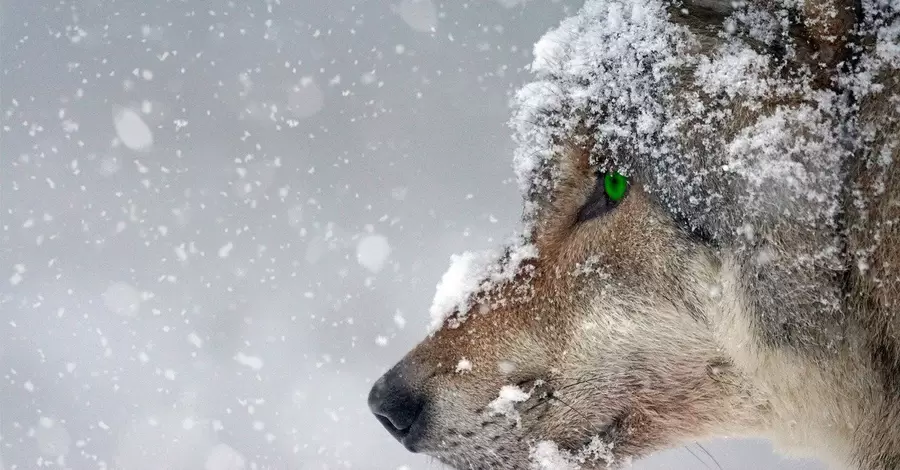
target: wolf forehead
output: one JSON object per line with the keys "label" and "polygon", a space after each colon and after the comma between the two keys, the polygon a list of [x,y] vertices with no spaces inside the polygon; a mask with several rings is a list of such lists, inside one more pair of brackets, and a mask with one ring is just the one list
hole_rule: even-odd
{"label": "wolf forehead", "polygon": [[587,165],[600,170],[614,169],[640,182],[655,202],[686,227],[718,243],[734,243],[734,226],[742,220],[765,223],[764,213],[777,206],[806,225],[835,225],[851,146],[847,133],[854,106],[829,88],[818,85],[822,56],[806,63],[794,59],[803,56],[808,40],[796,38],[777,13],[750,2],[724,21],[725,30],[717,40],[710,42],[708,26],[694,26],[692,11],[712,8],[722,20],[733,10],[729,2],[705,2],[682,9],[658,2],[595,1],[586,3],[579,15],[567,19],[537,43],[531,68],[537,78],[516,93],[514,115],[510,122],[518,145],[513,164],[525,199],[525,220],[551,208],[573,159],[566,149],[576,147],[585,150]]}

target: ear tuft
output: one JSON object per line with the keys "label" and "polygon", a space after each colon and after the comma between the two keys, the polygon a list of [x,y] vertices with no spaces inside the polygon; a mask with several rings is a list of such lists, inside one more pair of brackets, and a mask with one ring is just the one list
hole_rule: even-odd
{"label": "ear tuft", "polygon": [[857,3],[851,0],[805,0],[800,2],[800,15],[806,38],[814,53],[806,59],[810,66],[818,75],[818,81],[825,86],[836,73],[841,65],[850,55],[849,45],[857,20]]}

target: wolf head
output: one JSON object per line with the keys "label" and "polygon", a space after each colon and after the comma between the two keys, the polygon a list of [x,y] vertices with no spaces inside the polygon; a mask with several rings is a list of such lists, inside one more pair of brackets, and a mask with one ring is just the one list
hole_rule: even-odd
{"label": "wolf head", "polygon": [[709,248],[679,226],[649,197],[639,182],[630,182],[623,198],[614,202],[605,190],[605,174],[588,164],[588,150],[573,148],[564,156],[572,163],[557,183],[557,192],[549,206],[540,211],[528,244],[516,246],[496,263],[509,275],[486,281],[426,339],[376,383],[368,400],[378,419],[407,449],[432,455],[459,468],[526,468],[547,446],[585,465],[603,466],[722,430],[725,423],[749,420],[752,398],[738,390],[727,359],[718,350],[703,312],[718,301],[714,280],[720,267]]}
{"label": "wolf head", "polygon": [[[513,120],[520,146],[516,165],[525,198],[525,230],[522,239],[496,258],[461,257],[443,281],[465,286],[464,292],[435,300],[436,330],[374,384],[368,404],[382,425],[409,450],[428,454],[458,468],[604,468],[664,448],[716,435],[756,434],[771,418],[772,389],[759,390],[754,375],[759,348],[775,347],[815,354],[833,347],[831,326],[842,324],[837,285],[842,266],[838,219],[847,150],[841,137],[848,113],[841,96],[820,83],[833,83],[827,64],[841,56],[845,35],[819,41],[801,40],[783,16],[753,5],[727,14],[701,2],[688,8],[653,1],[595,0],[536,45],[535,82],[520,91],[518,115]],[[818,43],[830,48],[826,61],[812,51]]]}

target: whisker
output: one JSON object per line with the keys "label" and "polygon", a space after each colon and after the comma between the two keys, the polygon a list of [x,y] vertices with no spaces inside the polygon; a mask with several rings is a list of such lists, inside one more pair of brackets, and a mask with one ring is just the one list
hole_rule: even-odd
{"label": "whisker", "polygon": [[695,443],[716,465],[716,466],[719,470],[723,470],[723,468],[719,463],[715,457],[703,446],[699,443],[695,442]]}
{"label": "whisker", "polygon": [[586,379],[574,382],[564,386],[558,388],[555,390],[563,390],[574,387],[580,385],[587,385],[595,391],[601,396],[605,395],[605,393],[593,383],[593,378],[586,378]]}
{"label": "whisker", "polygon": [[704,467],[711,470],[711,467],[693,451],[686,445],[682,447],[686,450],[699,461],[704,465]]}
{"label": "whisker", "polygon": [[571,405],[566,402],[560,398],[556,396],[551,394],[552,395],[548,395],[548,399],[551,399],[556,400],[562,403],[566,406],[571,410],[580,416],[587,422],[589,423],[591,421],[587,417]]}
{"label": "whisker", "polygon": [[589,377],[588,379],[580,380],[569,384],[564,386],[558,387],[556,390],[558,391],[567,389],[580,385],[589,384],[593,385],[591,384],[591,380]]}

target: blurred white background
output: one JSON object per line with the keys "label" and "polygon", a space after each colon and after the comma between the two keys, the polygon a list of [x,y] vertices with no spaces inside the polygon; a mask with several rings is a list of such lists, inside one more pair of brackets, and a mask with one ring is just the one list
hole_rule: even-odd
{"label": "blurred white background", "polygon": [[[441,468],[435,461],[408,453],[370,416],[364,401],[371,382],[424,336],[431,297],[452,252],[495,246],[517,227],[521,204],[512,175],[508,98],[527,79],[532,43],[581,5],[576,1],[510,0],[441,3],[435,0],[363,1],[211,0],[207,1],[9,0],[0,6],[2,136],[0,162],[0,469],[340,469]],[[706,446],[724,469],[816,468],[815,464],[780,460],[763,442],[715,442]],[[636,468],[702,469],[718,467],[701,449],[677,449],[637,464]]]}

